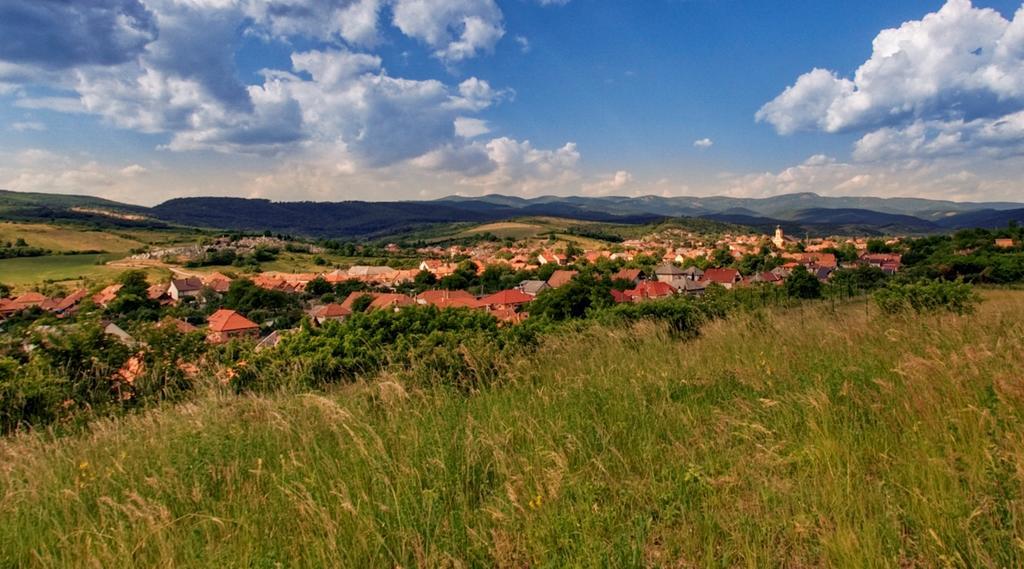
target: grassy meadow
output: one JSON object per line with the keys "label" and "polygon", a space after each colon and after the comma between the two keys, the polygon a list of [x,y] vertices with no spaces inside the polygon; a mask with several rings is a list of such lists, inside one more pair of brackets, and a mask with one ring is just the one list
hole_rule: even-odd
{"label": "grassy meadow", "polygon": [[0,567],[90,566],[233,567],[735,567],[1011,567],[1024,565],[1024,292],[995,291],[974,315],[884,318],[865,304],[825,305],[740,316],[711,323],[695,341],[675,341],[662,327],[592,328],[559,338],[503,372],[506,381],[468,396],[444,388],[421,390],[403,387],[402,378],[388,374],[325,393],[238,397],[224,392],[215,381],[197,402],[96,423],[84,434],[57,438],[40,432],[0,439]]}

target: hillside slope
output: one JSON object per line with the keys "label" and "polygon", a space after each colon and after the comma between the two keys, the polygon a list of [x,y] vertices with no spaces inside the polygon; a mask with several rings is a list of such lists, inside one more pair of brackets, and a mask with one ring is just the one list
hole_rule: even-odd
{"label": "hillside slope", "polygon": [[128,558],[139,566],[357,567],[690,566],[1022,566],[1024,529],[1024,385],[1024,323],[1024,292],[992,292],[976,316],[885,320],[855,304],[832,314],[827,306],[716,322],[697,341],[675,342],[655,327],[591,331],[547,345],[531,360],[509,370],[507,383],[467,397],[443,390],[409,393],[392,379],[357,385],[326,395],[259,397],[212,396],[197,403],[97,425],[88,435],[52,441],[38,434],[0,441],[0,557],[10,566],[119,566]]}

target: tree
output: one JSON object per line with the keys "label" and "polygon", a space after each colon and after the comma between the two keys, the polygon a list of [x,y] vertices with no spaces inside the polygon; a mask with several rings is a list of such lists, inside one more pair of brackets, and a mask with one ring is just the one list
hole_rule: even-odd
{"label": "tree", "polygon": [[893,253],[893,248],[882,239],[869,239],[867,242],[867,251],[870,253]]}
{"label": "tree", "polygon": [[328,293],[333,292],[334,288],[324,277],[318,276],[306,284],[305,291],[308,293],[315,296],[320,297]]}
{"label": "tree", "polygon": [[822,283],[802,265],[795,268],[785,282],[785,286],[788,296],[795,298],[808,299],[813,299],[820,298],[822,294]]}
{"label": "tree", "polygon": [[12,288],[11,286],[0,282],[0,298],[8,297],[11,294]]}
{"label": "tree", "polygon": [[413,281],[417,288],[425,289],[435,285],[437,281],[436,275],[426,270],[421,270],[416,275]]}
{"label": "tree", "polygon": [[732,265],[734,260],[730,251],[727,249],[721,248],[723,249],[716,249],[712,255],[712,263],[717,267],[728,267]]}
{"label": "tree", "polygon": [[357,297],[352,304],[352,312],[357,313],[365,313],[373,302],[374,301],[374,297],[368,294]]}
{"label": "tree", "polygon": [[148,293],[149,284],[145,272],[137,270],[124,272],[119,276],[118,281],[122,286],[118,291],[116,297],[106,308],[107,314],[118,315],[129,320],[156,320],[159,316],[159,303],[149,298]]}
{"label": "tree", "polygon": [[591,274],[585,273],[578,276],[565,285],[555,289],[548,289],[539,294],[529,307],[530,317],[545,317],[554,320],[562,320],[585,317],[591,308],[609,307],[613,302],[610,291],[612,286],[608,279],[597,279]]}

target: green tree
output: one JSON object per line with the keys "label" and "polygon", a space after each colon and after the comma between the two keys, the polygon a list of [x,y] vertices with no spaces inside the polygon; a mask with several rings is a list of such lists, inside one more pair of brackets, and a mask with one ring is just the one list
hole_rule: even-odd
{"label": "green tree", "polygon": [[322,276],[319,276],[308,282],[305,288],[305,291],[313,296],[320,297],[326,294],[334,291],[334,287]]}
{"label": "green tree", "polygon": [[795,298],[806,299],[814,299],[822,297],[822,283],[802,265],[795,268],[785,282],[785,286],[788,296]]}
{"label": "green tree", "polygon": [[368,294],[366,294],[358,297],[353,301],[352,306],[352,312],[357,313],[365,313],[373,302],[374,301],[374,297]]}

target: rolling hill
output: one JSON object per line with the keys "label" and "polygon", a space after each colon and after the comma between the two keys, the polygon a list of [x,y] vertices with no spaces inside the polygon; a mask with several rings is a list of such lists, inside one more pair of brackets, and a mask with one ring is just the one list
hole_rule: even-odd
{"label": "rolling hill", "polygon": [[0,191],[0,219],[28,221],[69,221],[118,226],[163,226],[174,225],[244,231],[268,231],[313,237],[338,238],[368,238],[383,237],[444,223],[488,223],[527,217],[555,217],[585,221],[640,225],[667,218],[701,218],[770,230],[778,224],[791,233],[818,235],[835,234],[928,234],[975,226],[991,228],[1005,226],[1008,221],[1024,219],[1024,204],[955,202],[910,198],[826,197],[807,192],[764,198],[700,197],[622,197],[544,196],[533,198],[497,195],[474,197],[451,196],[431,201],[409,201],[275,202],[263,199],[212,197],[176,198],[149,208],[89,197]]}

